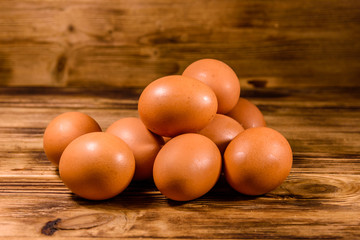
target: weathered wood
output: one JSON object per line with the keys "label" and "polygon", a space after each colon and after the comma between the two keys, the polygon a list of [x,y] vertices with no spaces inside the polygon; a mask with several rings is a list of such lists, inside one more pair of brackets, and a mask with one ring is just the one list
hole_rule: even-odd
{"label": "weathered wood", "polygon": [[[136,105],[141,89],[133,88],[126,89],[106,88],[101,89],[79,88],[0,88],[0,239],[41,239],[45,233],[52,234],[53,239],[94,239],[98,238],[145,239],[174,238],[195,239],[360,239],[360,124],[360,88],[298,88],[291,89],[279,88],[251,89],[242,88],[242,95],[257,104],[262,111],[269,126],[278,130],[288,138],[294,152],[294,163],[290,175],[282,185],[270,193],[257,197],[244,196],[231,189],[222,177],[214,188],[206,195],[193,201],[181,203],[166,199],[156,188],[152,181],[134,182],[121,194],[112,199],[104,201],[90,201],[82,199],[72,194],[61,181],[56,168],[50,164],[42,150],[42,134],[49,121],[58,114],[67,111],[82,111],[94,117],[104,130],[113,122],[120,118],[128,116],[137,116]],[[48,230],[41,232],[45,225],[50,222]]]}
{"label": "weathered wood", "polygon": [[1,236],[26,236],[41,237],[40,230],[47,221],[61,219],[66,220],[75,216],[80,218],[89,214],[99,214],[115,216],[113,221],[95,227],[72,230],[58,230],[53,237],[101,237],[114,238],[118,237],[139,238],[174,238],[229,239],[238,238],[249,239],[258,238],[311,239],[330,238],[357,239],[360,233],[358,229],[360,222],[358,216],[360,210],[359,205],[359,176],[353,175],[349,176],[337,175],[326,177],[314,174],[290,177],[281,188],[265,196],[256,198],[241,196],[224,187],[219,186],[204,197],[192,202],[181,204],[167,200],[150,186],[133,186],[117,197],[108,201],[98,202],[86,201],[65,193],[60,194],[56,191],[44,193],[12,194],[7,193],[8,197],[2,197],[2,204],[6,212],[1,219]]}
{"label": "weathered wood", "polygon": [[20,0],[16,1],[5,0],[0,2],[0,85],[5,86],[135,86],[142,87],[157,78],[170,74],[180,74],[189,63],[201,58],[216,58],[227,62],[239,75],[241,83],[245,86],[249,80],[258,79],[266,80],[269,86],[359,86],[360,64],[360,46],[357,41],[360,37],[360,1],[354,0],[282,1],[278,0],[264,1],[243,1],[235,0],[213,1],[204,0],[196,1],[137,0],[69,1]]}

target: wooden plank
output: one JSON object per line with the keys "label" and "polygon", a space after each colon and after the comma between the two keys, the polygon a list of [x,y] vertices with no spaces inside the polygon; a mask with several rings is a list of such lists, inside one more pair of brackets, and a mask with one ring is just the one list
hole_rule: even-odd
{"label": "wooden plank", "polygon": [[[57,238],[68,237],[76,239],[84,237],[101,238],[179,238],[224,239],[283,238],[290,239],[294,238],[311,239],[329,238],[344,239],[359,237],[360,232],[358,228],[360,222],[358,215],[360,209],[359,200],[359,175],[346,175],[336,174],[329,176],[322,174],[300,174],[289,178],[280,188],[264,196],[258,197],[247,197],[235,193],[227,186],[220,183],[209,193],[198,200],[185,203],[179,203],[168,200],[157,192],[151,183],[133,185],[120,195],[110,200],[98,202],[87,201],[69,194],[65,187],[61,187],[61,182],[53,180],[47,181],[43,178],[28,180],[18,182],[19,186],[15,185],[14,179],[10,179],[11,185],[0,194],[4,211],[1,216],[0,237],[24,237],[28,236],[41,237],[40,231],[46,222],[61,218],[65,224],[67,219],[76,217],[80,218],[92,214],[100,214],[113,217],[112,221],[89,228],[85,226],[79,229],[59,230],[53,236]],[[76,223],[70,223],[66,226],[71,229],[71,225]],[[96,221],[87,224],[96,225]],[[7,179],[1,179],[5,184]],[[23,183],[25,188],[20,188]]]}
{"label": "wooden plank", "polygon": [[3,0],[0,4],[0,86],[132,86],[143,87],[158,77],[170,74],[180,74],[189,63],[201,58],[217,58],[226,62],[236,71],[245,87],[249,80],[258,79],[266,80],[269,86],[359,86],[360,48],[357,40],[360,36],[360,3],[356,0],[306,1],[239,1],[235,0],[215,1],[173,1],[159,0],[143,1],[108,0],[99,2],[92,0],[64,2],[64,1],[22,0],[15,2]]}

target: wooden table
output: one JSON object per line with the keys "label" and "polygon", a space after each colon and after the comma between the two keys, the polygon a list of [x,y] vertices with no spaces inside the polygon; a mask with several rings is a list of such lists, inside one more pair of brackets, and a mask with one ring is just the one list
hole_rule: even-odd
{"label": "wooden table", "polygon": [[4,239],[39,239],[49,234],[54,239],[91,239],[95,238],[154,239],[162,238],[243,239],[360,239],[360,87],[296,88],[292,89],[266,88],[242,89],[242,95],[257,104],[262,111],[269,126],[281,132],[289,141],[293,149],[294,159],[293,169],[285,182],[275,190],[265,195],[257,197],[248,197],[235,192],[221,179],[211,192],[199,199],[185,203],[171,201],[162,196],[152,182],[132,183],[127,190],[115,198],[104,201],[88,201],[73,195],[61,182],[56,168],[49,163],[42,149],[42,138],[44,130],[49,121],[60,113],[68,111],[81,111],[90,115],[96,119],[104,130],[113,122],[122,117],[137,116],[137,100],[141,89],[107,89],[61,88],[0,88],[0,237]]}

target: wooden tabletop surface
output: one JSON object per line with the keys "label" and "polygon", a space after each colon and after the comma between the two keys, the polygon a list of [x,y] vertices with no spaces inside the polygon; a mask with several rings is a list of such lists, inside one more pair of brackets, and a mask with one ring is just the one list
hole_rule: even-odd
{"label": "wooden tabletop surface", "polygon": [[256,197],[244,196],[230,189],[223,179],[205,196],[189,202],[177,202],[166,199],[156,188],[151,181],[132,183],[123,193],[112,199],[104,201],[88,201],[73,195],[60,180],[57,170],[47,159],[42,148],[42,139],[45,126],[58,114],[68,111],[81,111],[95,118],[104,130],[113,122],[123,117],[137,116],[137,100],[141,89],[38,88],[0,88],[0,238],[7,239],[93,239],[98,238],[157,239],[161,238],[202,239],[360,239],[360,87],[297,88],[276,88],[242,89],[242,95],[258,105],[265,115],[268,126],[281,132],[289,141],[293,149],[294,163],[291,173],[282,185],[270,193]]}

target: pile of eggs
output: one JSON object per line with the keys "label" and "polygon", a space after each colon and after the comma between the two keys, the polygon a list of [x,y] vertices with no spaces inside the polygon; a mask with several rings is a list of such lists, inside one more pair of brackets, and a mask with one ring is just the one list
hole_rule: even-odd
{"label": "pile of eggs", "polygon": [[121,193],[131,182],[152,179],[160,192],[168,198],[177,201],[188,201],[201,197],[213,188],[222,173],[230,186],[240,193],[250,195],[262,195],[276,188],[287,178],[292,166],[292,150],[286,138],[275,130],[267,127],[263,115],[255,105],[240,96],[240,85],[238,77],[228,65],[221,61],[213,59],[203,59],[190,64],[181,75],[165,76],[150,83],[141,93],[138,103],[139,118],[133,117],[122,118],[110,125],[104,133],[93,118],[81,112],[66,112],[53,119],[46,128],[43,139],[44,150],[48,159],[59,168],[60,177],[66,186],[74,193],[86,199],[99,200],[111,198]]}

